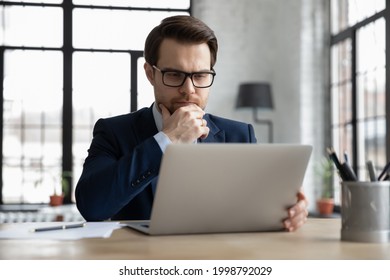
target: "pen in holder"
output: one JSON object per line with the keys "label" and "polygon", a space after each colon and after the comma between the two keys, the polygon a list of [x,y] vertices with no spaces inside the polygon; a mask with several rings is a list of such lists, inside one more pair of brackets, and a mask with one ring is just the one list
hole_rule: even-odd
{"label": "pen in holder", "polygon": [[389,242],[390,232],[390,181],[362,182],[346,181],[342,183],[342,190],[341,197],[342,201],[341,208],[342,225],[341,234],[341,240],[347,241],[368,242],[376,242],[380,243]]}
{"label": "pen in holder", "polygon": [[334,163],[337,169],[338,173],[340,177],[343,181],[357,181],[357,177],[355,173],[351,167],[348,162],[348,158],[345,152],[345,160],[347,160],[343,163],[340,162],[333,148],[328,148],[328,153],[330,158]]}

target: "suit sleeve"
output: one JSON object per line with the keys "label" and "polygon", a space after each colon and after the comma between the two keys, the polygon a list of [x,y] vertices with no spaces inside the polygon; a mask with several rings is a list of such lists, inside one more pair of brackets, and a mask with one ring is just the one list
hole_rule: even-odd
{"label": "suit sleeve", "polygon": [[257,141],[254,130],[253,125],[249,124],[248,125],[248,134],[249,142],[252,143],[257,143]]}
{"label": "suit sleeve", "polygon": [[[162,157],[162,152],[155,139],[151,137],[139,144],[133,143],[121,143],[122,139],[116,136],[111,127],[103,120],[99,120],[95,126],[93,134],[93,139],[84,164],[82,174],[76,187],[76,201],[79,211],[86,220],[91,221],[107,220],[113,216],[136,196],[145,189],[158,174]],[[126,152],[122,152],[125,145],[130,147]]]}

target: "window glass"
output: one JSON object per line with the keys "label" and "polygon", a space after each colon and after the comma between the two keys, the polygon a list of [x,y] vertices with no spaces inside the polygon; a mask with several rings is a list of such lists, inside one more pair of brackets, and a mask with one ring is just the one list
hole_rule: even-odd
{"label": "window glass", "polygon": [[148,34],[153,27],[159,24],[162,19],[173,14],[168,12],[160,12],[146,13],[143,11],[135,11],[95,9],[74,9],[73,16],[73,31],[74,35],[73,39],[74,47],[79,48],[118,49],[137,50],[143,50],[145,40]]}
{"label": "window glass", "polygon": [[357,85],[357,89],[358,115],[358,119],[370,118],[374,118],[377,116],[385,116],[385,76],[385,69],[379,69],[376,71],[367,73],[363,75],[358,75]]}
{"label": "window glass", "polygon": [[190,5],[190,0],[169,0],[165,1],[157,0],[73,0],[73,4],[86,5],[100,5],[111,6],[134,7],[141,7],[148,8],[150,7],[157,8],[188,9]]}
{"label": "window glass", "polygon": [[7,2],[17,2],[34,3],[40,3],[55,4],[59,4],[63,2],[63,0],[26,0],[22,1],[18,0],[7,0]]}
{"label": "window glass", "polygon": [[53,7],[6,6],[3,10],[2,13],[4,27],[3,42],[4,45],[19,46],[42,47],[61,47],[63,43],[62,33],[63,29],[63,14],[61,8]]}
{"label": "window glass", "polygon": [[84,52],[75,52],[73,56],[73,82],[74,120],[76,125],[89,123],[82,117],[79,118],[79,111],[84,116],[86,111],[92,112],[92,119],[96,120],[101,117],[107,117],[113,115],[127,113],[130,111],[130,55],[126,53]]}
{"label": "window glass", "polygon": [[348,0],[348,19],[349,26],[351,26],[375,14],[376,13],[385,9],[385,0],[369,0],[371,1],[363,0]]}
{"label": "window glass", "polygon": [[352,86],[351,82],[347,82],[347,83],[341,85],[338,98],[339,100],[338,105],[339,103],[339,118],[338,123],[343,125],[351,122],[353,118],[352,113],[353,113],[352,102]]}
{"label": "window glass", "polygon": [[354,25],[359,22],[365,19],[370,17],[376,13],[381,11],[385,9],[386,5],[386,0],[369,0],[371,1],[363,0],[331,0],[331,31],[333,35],[344,30],[349,27]]}
{"label": "window glass", "polygon": [[385,58],[386,53],[385,44],[385,20],[382,18],[361,28],[357,32],[357,69],[358,73],[362,73],[368,71],[372,71],[378,67],[383,68],[385,64],[386,59]]}
{"label": "window glass", "polygon": [[40,51],[6,50],[5,55],[4,101],[4,119],[5,123],[10,124],[20,123],[22,119],[25,124],[46,125],[60,125],[62,121],[61,117],[62,103],[62,77],[63,73],[62,66],[62,53],[55,51]]}
{"label": "window glass", "polygon": [[345,83],[347,81],[351,79],[351,40],[347,39],[342,42],[336,45],[332,46],[331,51],[332,68],[331,69],[331,80],[332,84],[336,85],[341,83]]}
{"label": "window glass", "polygon": [[358,145],[361,152],[359,159],[359,166],[363,169],[367,160],[372,160],[379,169],[383,168],[386,162],[385,142],[386,136],[385,116],[386,108],[386,104],[385,89],[386,85],[385,78],[386,73],[385,58],[385,20],[381,18],[361,28],[357,32],[357,108],[358,134]]}
{"label": "window glass", "polygon": [[331,0],[331,34],[335,34],[345,29],[348,25],[348,17],[346,12],[347,10],[347,6],[348,0]]}
{"label": "window glass", "polygon": [[4,83],[4,114],[3,137],[3,198],[5,203],[15,202],[34,203],[48,202],[49,195],[53,192],[53,179],[60,173],[62,152],[61,135],[62,81],[62,53],[57,51],[39,51],[5,50]]}

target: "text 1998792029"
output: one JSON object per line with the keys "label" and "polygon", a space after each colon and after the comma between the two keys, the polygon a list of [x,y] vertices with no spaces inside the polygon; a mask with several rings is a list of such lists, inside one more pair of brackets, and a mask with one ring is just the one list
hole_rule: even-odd
{"label": "text 1998792029", "polygon": [[229,276],[227,275],[234,276],[242,275],[251,276],[265,276],[270,275],[272,271],[272,267],[269,266],[265,267],[252,267],[238,266],[212,267],[211,269],[205,268],[185,268],[181,269],[176,266],[169,268],[158,267],[158,268],[131,267],[130,267],[125,266],[119,270],[119,275],[122,276],[188,276]]}

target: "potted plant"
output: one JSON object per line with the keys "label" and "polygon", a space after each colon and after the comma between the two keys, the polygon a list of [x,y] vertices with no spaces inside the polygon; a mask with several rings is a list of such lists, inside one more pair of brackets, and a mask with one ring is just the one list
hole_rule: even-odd
{"label": "potted plant", "polygon": [[62,192],[58,193],[57,186],[54,186],[54,191],[52,195],[50,196],[50,200],[49,204],[52,206],[58,206],[63,204],[63,201],[66,194],[68,193],[69,189],[69,178],[71,178],[71,172],[67,171],[64,171],[61,175],[60,181],[61,183],[61,191]]}
{"label": "potted plant", "polygon": [[328,216],[333,213],[334,203],[334,197],[333,174],[333,162],[327,157],[322,158],[317,167],[317,172],[320,177],[320,195],[316,203],[318,213],[322,216]]}

